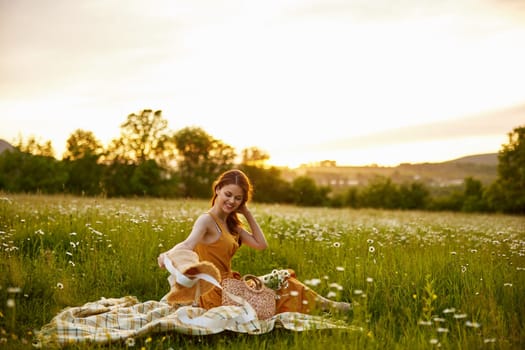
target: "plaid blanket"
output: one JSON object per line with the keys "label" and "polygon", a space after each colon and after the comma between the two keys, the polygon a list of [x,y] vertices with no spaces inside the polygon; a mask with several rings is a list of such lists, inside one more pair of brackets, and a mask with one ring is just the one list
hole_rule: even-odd
{"label": "plaid blanket", "polygon": [[162,301],[153,301],[139,302],[135,297],[127,296],[120,298],[102,299],[79,306],[66,308],[57,315],[36,334],[35,346],[43,348],[62,346],[75,343],[107,343],[124,340],[128,338],[138,338],[155,333],[172,332],[178,332],[190,335],[206,335],[218,333],[226,330],[250,334],[263,334],[271,331],[276,327],[282,327],[289,330],[300,331],[319,329],[336,328],[354,330],[361,330],[338,320],[327,319],[321,316],[309,315],[293,312],[280,313],[267,320],[260,320],[255,317],[253,309],[242,306],[221,306],[209,310],[189,306],[173,307]]}

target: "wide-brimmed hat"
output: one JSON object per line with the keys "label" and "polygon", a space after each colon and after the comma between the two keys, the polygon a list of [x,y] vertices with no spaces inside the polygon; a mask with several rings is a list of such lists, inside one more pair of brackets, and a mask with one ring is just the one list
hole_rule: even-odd
{"label": "wide-brimmed hat", "polygon": [[[185,249],[176,249],[169,252],[166,256],[177,271],[175,275],[170,276],[171,291],[166,296],[167,301],[170,305],[191,302],[198,298],[197,292],[201,295],[208,293],[214,286],[214,284],[202,278],[204,274],[210,277],[215,281],[220,282],[221,278],[220,272],[214,264],[208,261],[199,261],[199,256],[194,251]],[[191,282],[192,286],[188,286],[187,282]]]}

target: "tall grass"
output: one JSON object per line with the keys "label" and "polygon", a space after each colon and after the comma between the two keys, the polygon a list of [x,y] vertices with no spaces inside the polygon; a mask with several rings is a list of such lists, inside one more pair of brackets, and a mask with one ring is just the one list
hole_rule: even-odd
{"label": "tall grass", "polygon": [[[226,332],[211,336],[193,337],[175,333],[157,334],[136,341],[135,348],[158,349],[175,349],[197,346],[202,349],[234,349],[257,348],[280,349],[429,349],[525,349],[525,218],[512,216],[365,210],[302,208],[287,206],[252,204],[252,208],[268,238],[270,248],[262,252],[241,247],[233,262],[234,269],[242,273],[264,274],[275,268],[293,268],[300,279],[322,294],[340,300],[354,302],[353,313],[338,316],[352,324],[364,328],[362,332],[334,331],[294,332],[277,329],[268,334],[253,336]],[[136,296],[140,301],[159,300],[168,290],[167,273],[157,267],[156,256],[187,236],[196,217],[208,208],[209,202],[153,199],[98,199],[61,196],[3,195],[0,205],[0,348],[29,349],[35,332],[66,306],[76,306],[105,297]],[[115,349],[126,348],[125,344],[116,343],[95,347]],[[88,345],[75,345],[68,348],[83,349]]]}

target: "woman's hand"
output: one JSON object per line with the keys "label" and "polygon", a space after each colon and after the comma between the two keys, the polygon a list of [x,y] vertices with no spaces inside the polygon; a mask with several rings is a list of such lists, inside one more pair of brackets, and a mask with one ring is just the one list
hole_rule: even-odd
{"label": "woman's hand", "polygon": [[267,248],[268,246],[265,236],[253,215],[246,205],[246,203],[237,209],[237,212],[243,215],[246,219],[250,228],[251,233],[241,228],[240,231],[241,239],[242,243],[253,248],[262,250]]}
{"label": "woman's hand", "polygon": [[246,217],[250,212],[248,208],[247,207],[246,203],[244,204],[237,209],[237,212],[241,214]]}

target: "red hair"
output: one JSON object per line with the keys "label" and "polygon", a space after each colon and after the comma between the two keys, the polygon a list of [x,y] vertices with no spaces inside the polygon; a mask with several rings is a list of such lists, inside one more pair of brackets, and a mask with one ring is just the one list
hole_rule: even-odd
{"label": "red hair", "polygon": [[[213,184],[213,196],[211,200],[211,205],[213,206],[217,197],[217,190],[227,185],[238,185],[242,189],[243,193],[243,198],[240,206],[244,205],[248,201],[250,200],[253,192],[253,187],[247,175],[240,170],[236,169],[232,169],[224,172],[219,177]],[[228,229],[231,233],[235,233],[237,228],[241,225],[241,221],[238,217],[236,212],[232,212],[226,219],[226,222]]]}

